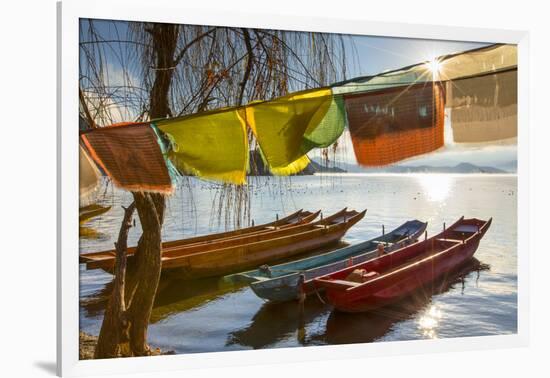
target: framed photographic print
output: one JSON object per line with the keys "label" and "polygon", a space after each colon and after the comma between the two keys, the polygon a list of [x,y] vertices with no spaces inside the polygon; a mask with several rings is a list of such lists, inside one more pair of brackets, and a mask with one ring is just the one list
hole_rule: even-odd
{"label": "framed photographic print", "polygon": [[296,361],[402,353],[473,349],[523,345],[527,334],[526,234],[527,130],[526,76],[527,34],[523,32],[378,23],[215,12],[123,1],[105,7],[103,2],[65,3],[58,5],[59,65],[59,141],[58,372],[64,375],[106,374],[223,366]]}

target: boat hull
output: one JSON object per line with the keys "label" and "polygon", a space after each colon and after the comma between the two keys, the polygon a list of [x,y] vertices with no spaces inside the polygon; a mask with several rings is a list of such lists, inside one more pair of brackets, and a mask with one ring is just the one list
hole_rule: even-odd
{"label": "boat hull", "polygon": [[[210,235],[206,235],[173,241],[163,242],[162,246],[163,250],[163,256],[168,255],[173,251],[180,251],[184,248],[189,249],[202,250],[213,249],[222,242],[225,245],[231,244],[233,245],[244,243],[244,240],[265,235],[270,234],[276,231],[280,233],[290,232],[297,227],[307,225],[317,217],[320,211],[313,213],[300,210],[279,220],[261,225]],[[86,264],[87,269],[102,269],[110,274],[114,268],[116,254],[114,250],[107,251],[88,253],[80,255],[80,261]],[[137,247],[130,247],[127,249],[128,263],[131,263]]]}
{"label": "boat hull", "polygon": [[339,271],[313,280],[315,285],[326,290],[327,298],[337,311],[350,312],[366,312],[392,303],[444,276],[471,259],[478,248],[480,241],[490,226],[492,220],[484,221],[476,219],[466,219],[462,218],[448,229],[431,238],[398,250],[393,253]]}
{"label": "boat hull", "polygon": [[[275,302],[281,302],[294,300],[298,298],[302,291],[305,295],[309,295],[318,290],[313,283],[313,279],[329,274],[353,265],[371,260],[377,256],[376,246],[377,244],[376,240],[384,240],[384,235],[372,240],[325,254],[326,255],[305,259],[302,264],[297,264],[301,269],[296,272],[272,279],[258,280],[249,284],[251,288],[258,297]],[[386,252],[390,252],[413,242],[425,231],[427,223],[418,222],[417,228],[408,236],[398,240],[391,246],[386,248]],[[300,288],[300,275],[304,275],[305,282],[302,288]],[[275,270],[279,268],[275,266],[271,269]],[[397,231],[400,227],[392,232]]]}
{"label": "boat hull", "polygon": [[91,205],[81,208],[79,214],[79,224],[81,224],[85,223],[89,221],[93,218],[103,214],[110,210],[112,206],[103,206],[95,204]]}
{"label": "boat hull", "polygon": [[397,302],[417,290],[428,285],[439,278],[463,265],[473,257],[479,245],[479,241],[474,245],[464,246],[460,246],[451,258],[440,261],[435,261],[436,266],[433,270],[431,265],[426,264],[413,272],[408,276],[400,277],[386,287],[366,296],[360,296],[355,300],[348,297],[339,295],[339,293],[328,291],[326,295],[337,311],[352,313],[357,312],[367,312]]}
{"label": "boat hull", "polygon": [[193,279],[225,275],[242,271],[260,265],[282,260],[319,248],[325,247],[337,242],[355,222],[347,222],[342,224],[299,234],[277,240],[269,240],[238,247],[187,256],[177,262],[163,261],[163,274],[171,277],[176,276],[180,279]]}

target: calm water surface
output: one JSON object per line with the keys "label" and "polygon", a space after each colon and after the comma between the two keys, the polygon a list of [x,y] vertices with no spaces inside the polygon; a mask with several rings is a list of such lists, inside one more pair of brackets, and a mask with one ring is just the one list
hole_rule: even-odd
{"label": "calm water surface", "polygon": [[[149,329],[149,341],[152,345],[182,353],[366,342],[509,334],[517,332],[517,177],[502,175],[409,175],[403,176],[344,175],[330,177],[310,176],[287,178],[256,178],[250,198],[251,205],[250,216],[257,224],[272,221],[276,213],[283,216],[301,208],[312,210],[321,209],[327,215],[346,206],[357,210],[368,209],[367,216],[347,233],[342,242],[354,243],[380,235],[383,224],[387,232],[410,218],[429,221],[428,235],[441,231],[443,222],[450,224],[462,215],[486,219],[493,216],[493,224],[481,243],[474,260],[455,274],[452,281],[438,282],[433,288],[421,290],[411,297],[394,305],[367,314],[343,314],[335,312],[315,296],[307,300],[302,316],[295,303],[271,305],[256,297],[248,287],[233,287],[222,284],[217,279],[186,282],[162,282]],[[189,179],[179,187],[175,195],[170,198],[163,232],[165,241],[223,230],[225,225],[218,222],[219,186]],[[122,217],[121,205],[129,205],[132,195],[106,186],[102,202],[114,206],[109,212],[87,224],[80,245],[81,253],[112,248]],[[109,290],[111,276],[99,270],[87,271],[80,265],[80,329],[97,336],[102,319],[105,293]],[[129,244],[134,246],[140,233],[139,225],[130,232]]]}

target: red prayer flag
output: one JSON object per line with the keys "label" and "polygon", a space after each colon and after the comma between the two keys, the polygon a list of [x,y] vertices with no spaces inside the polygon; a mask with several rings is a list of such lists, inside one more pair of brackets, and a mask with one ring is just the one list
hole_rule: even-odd
{"label": "red prayer flag", "polygon": [[387,88],[382,90],[356,94],[349,94],[344,96],[350,132],[356,158],[359,164],[366,166],[380,166],[390,164],[408,158],[433,151],[443,146],[444,142],[444,118],[445,94],[443,86],[439,83],[423,83],[406,86]]}
{"label": "red prayer flag", "polygon": [[155,133],[148,123],[116,125],[91,130],[80,135],[92,158],[105,172],[113,181],[116,186],[129,191],[144,191],[170,194],[173,189],[171,180],[159,145]]}

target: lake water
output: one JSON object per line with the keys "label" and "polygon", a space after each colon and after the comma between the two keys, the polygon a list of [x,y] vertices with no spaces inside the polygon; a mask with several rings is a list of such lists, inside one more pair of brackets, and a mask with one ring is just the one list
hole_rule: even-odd
{"label": "lake water", "polygon": [[[337,176],[306,176],[287,178],[254,178],[250,195],[250,217],[257,224],[272,221],[277,213],[281,217],[301,208],[309,210],[322,209],[325,216],[344,207],[359,210],[368,209],[366,217],[349,231],[343,239],[344,243],[355,243],[381,234],[383,224],[387,232],[410,218],[429,221],[428,235],[441,231],[444,221],[449,225],[462,215],[484,219],[493,217],[493,224],[481,243],[473,261],[454,275],[451,281],[439,282],[434,292],[422,291],[394,305],[367,314],[343,314],[335,312],[317,297],[308,298],[302,316],[296,303],[271,305],[256,297],[247,286],[234,287],[221,284],[217,279],[185,282],[163,282],[153,311],[148,338],[153,346],[182,353],[384,341],[510,334],[517,332],[517,177],[512,175],[346,175]],[[226,222],[217,222],[221,191],[219,186],[187,178],[169,200],[163,232],[165,241],[223,230]],[[123,212],[120,206],[131,203],[131,195],[108,186],[101,196],[103,204],[113,205],[109,212],[87,224],[81,239],[81,252],[111,249],[116,238]],[[80,265],[80,329],[97,336],[102,319],[105,294],[108,290],[111,276],[99,270],[87,271]],[[130,231],[129,244],[135,245],[140,232],[138,226]]]}

